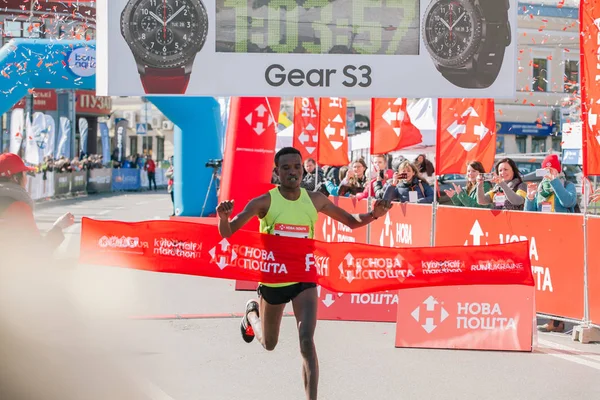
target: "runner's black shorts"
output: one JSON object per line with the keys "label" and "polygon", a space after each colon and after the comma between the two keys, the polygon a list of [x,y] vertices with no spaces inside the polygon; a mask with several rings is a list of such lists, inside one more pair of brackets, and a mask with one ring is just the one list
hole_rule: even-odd
{"label": "runner's black shorts", "polygon": [[316,283],[297,283],[292,285],[280,287],[274,287],[259,285],[257,289],[258,296],[263,298],[268,303],[272,305],[286,304],[292,300],[303,291],[307,289],[316,287]]}

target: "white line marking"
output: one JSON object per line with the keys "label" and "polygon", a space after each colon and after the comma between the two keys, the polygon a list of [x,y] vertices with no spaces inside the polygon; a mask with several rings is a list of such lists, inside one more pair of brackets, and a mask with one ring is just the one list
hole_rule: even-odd
{"label": "white line marking", "polygon": [[149,204],[149,201],[143,201],[135,203],[137,205],[142,205]]}
{"label": "white line marking", "polygon": [[[539,348],[540,352],[575,363],[589,367],[600,371],[600,362],[594,360],[596,356],[580,355],[581,350],[566,346],[542,339],[538,339],[539,344],[547,347],[547,349]],[[549,349],[561,351],[559,352],[548,352]],[[599,355],[596,357],[600,357],[600,353]]]}
{"label": "white line marking", "polygon": [[97,215],[104,215],[108,214],[111,210],[102,210],[98,212]]}

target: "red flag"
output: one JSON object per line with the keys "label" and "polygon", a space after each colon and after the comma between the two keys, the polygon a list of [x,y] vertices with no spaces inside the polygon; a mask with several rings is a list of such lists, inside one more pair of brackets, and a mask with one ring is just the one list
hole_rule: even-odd
{"label": "red flag", "polygon": [[320,103],[319,112],[320,116],[317,163],[320,165],[341,166],[349,164],[348,147],[348,141],[346,129],[346,120],[347,102],[345,98],[333,97],[328,98],[320,98]]}
{"label": "red flag", "polygon": [[314,98],[300,97],[294,98],[294,117],[293,140],[293,147],[299,150],[302,154],[302,159],[315,158],[316,154],[318,139],[318,130],[319,122],[316,104]]}
{"label": "red flag", "polygon": [[480,161],[488,172],[492,169],[496,152],[495,119],[493,99],[438,99],[436,174],[440,175],[453,173],[458,174],[466,173],[466,163],[475,160]]}
{"label": "red flag", "polygon": [[588,0],[582,0],[579,8],[581,25],[580,46],[581,82],[582,126],[582,136],[583,168],[584,176],[600,175],[600,125],[598,119],[600,112],[600,88],[597,81],[597,77],[600,73],[598,66],[598,53],[600,45],[600,28],[594,22],[600,18],[600,9],[596,1]]}
{"label": "red flag", "polygon": [[407,100],[404,98],[373,98],[371,106],[371,116],[372,120],[371,129],[371,154],[384,154],[418,144],[422,142],[422,137],[421,133],[412,123],[409,115],[407,111]]}

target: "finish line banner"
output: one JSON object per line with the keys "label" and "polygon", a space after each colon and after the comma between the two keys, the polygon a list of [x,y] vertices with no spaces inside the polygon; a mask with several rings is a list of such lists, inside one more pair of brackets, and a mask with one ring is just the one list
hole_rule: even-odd
{"label": "finish line banner", "polygon": [[239,231],[227,239],[221,237],[216,226],[176,221],[147,221],[134,223],[113,221],[100,221],[82,218],[80,262],[86,264],[106,265],[159,272],[272,283],[295,282],[313,282],[339,293],[363,293],[431,286],[502,284],[534,285],[527,241],[500,245],[417,248],[390,248],[354,243],[329,243],[306,239],[269,235],[248,231]]}

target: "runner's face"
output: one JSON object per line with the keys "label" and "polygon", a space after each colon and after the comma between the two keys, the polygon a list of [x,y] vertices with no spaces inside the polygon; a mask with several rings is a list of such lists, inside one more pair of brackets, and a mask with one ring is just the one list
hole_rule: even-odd
{"label": "runner's face", "polygon": [[288,154],[280,157],[279,162],[278,172],[280,180],[282,186],[286,188],[291,188],[291,189],[299,187],[302,179],[303,170],[302,161],[300,155],[294,154]]}

